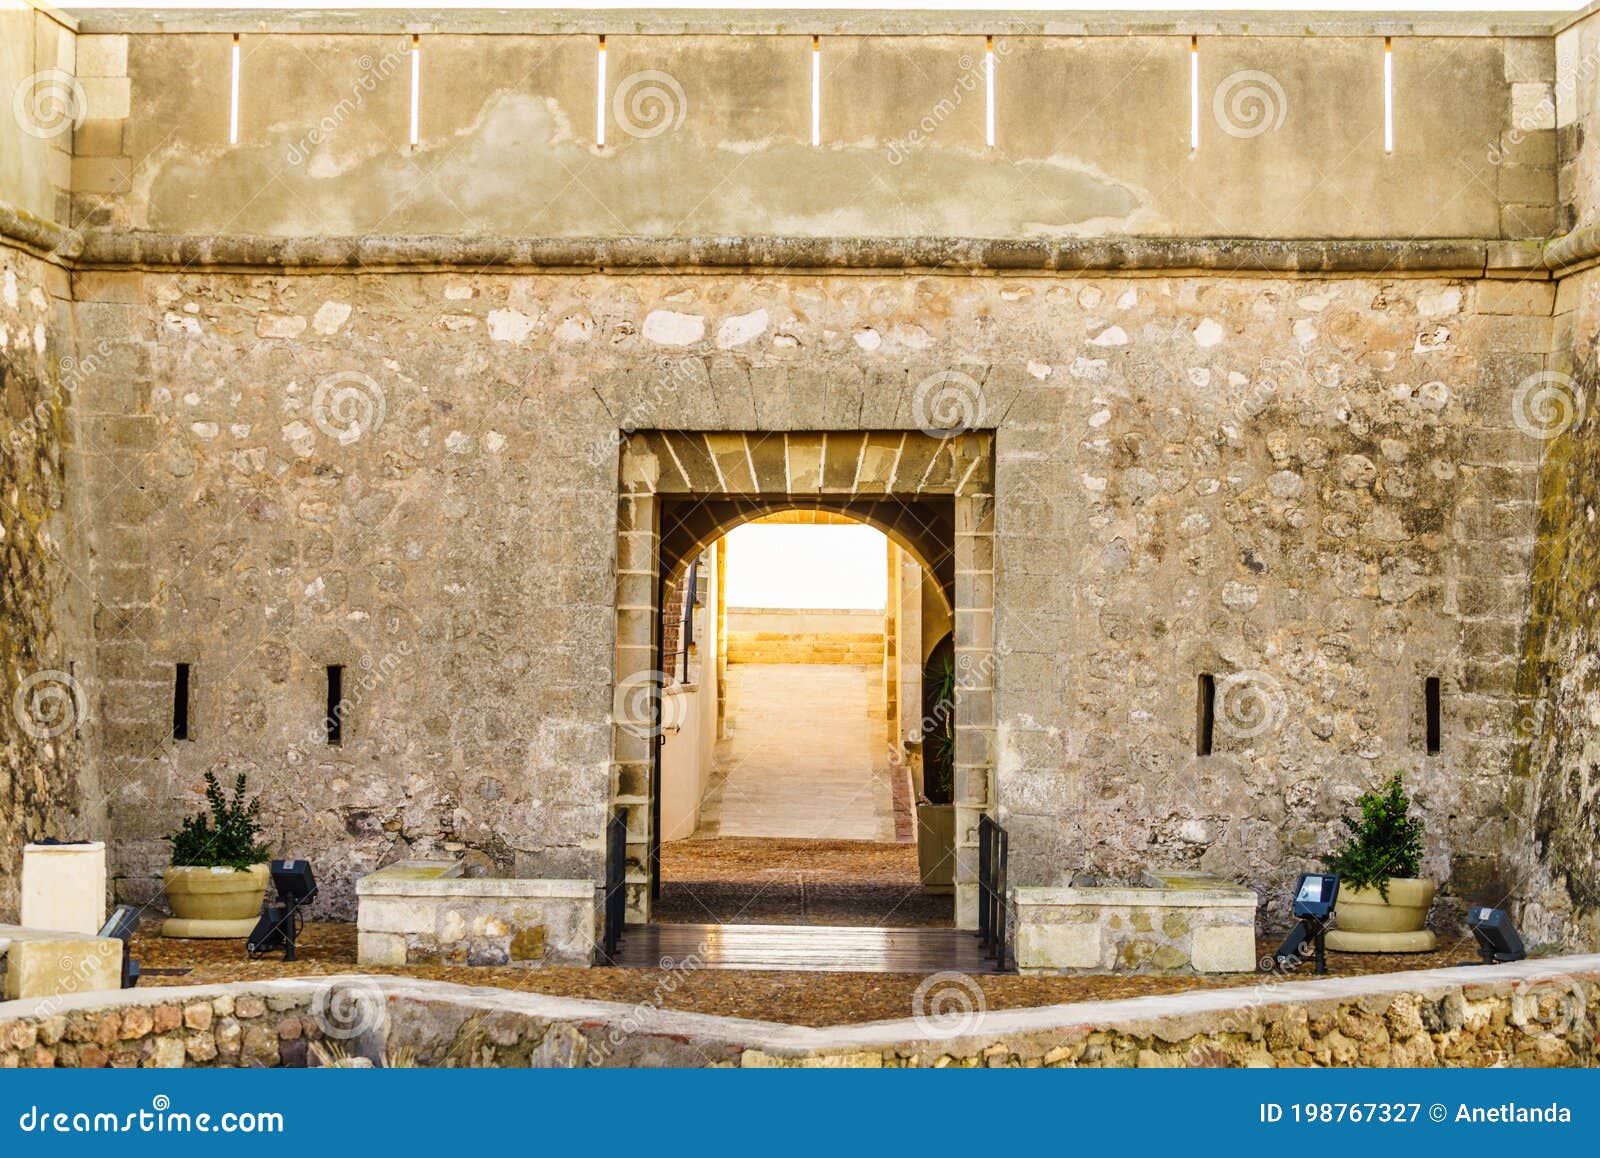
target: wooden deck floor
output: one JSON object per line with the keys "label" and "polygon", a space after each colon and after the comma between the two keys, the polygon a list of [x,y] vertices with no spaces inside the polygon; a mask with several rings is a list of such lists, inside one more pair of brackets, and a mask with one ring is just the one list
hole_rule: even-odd
{"label": "wooden deck floor", "polygon": [[697,958],[696,968],[841,972],[929,973],[952,970],[970,974],[995,973],[995,963],[982,955],[976,933],[951,929],[767,925],[674,924],[628,925],[616,961],[619,966],[639,968],[669,967],[662,962],[683,963]]}

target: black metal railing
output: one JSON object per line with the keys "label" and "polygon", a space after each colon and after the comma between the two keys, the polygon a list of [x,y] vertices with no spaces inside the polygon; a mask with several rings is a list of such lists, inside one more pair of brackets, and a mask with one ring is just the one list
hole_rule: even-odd
{"label": "black metal railing", "polygon": [[627,818],[624,809],[616,808],[607,824],[603,915],[602,954],[605,964],[613,963],[622,938],[626,912],[626,899]]}
{"label": "black metal railing", "polygon": [[1008,907],[1006,901],[1006,876],[1008,852],[1008,835],[1005,829],[990,817],[986,815],[980,817],[978,831],[978,912],[980,941],[985,955],[996,960],[997,966],[1003,972],[1007,966]]}

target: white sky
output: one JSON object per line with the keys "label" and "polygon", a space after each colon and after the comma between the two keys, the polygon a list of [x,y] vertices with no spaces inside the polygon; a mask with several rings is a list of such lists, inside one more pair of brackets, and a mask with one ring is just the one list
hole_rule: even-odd
{"label": "white sky", "polygon": [[745,524],[732,530],[724,540],[727,547],[727,604],[733,607],[824,608],[884,608],[887,580],[887,539],[880,531],[864,525]]}
{"label": "white sky", "polygon": [[[887,3],[865,3],[860,0],[828,0],[819,4],[782,0],[690,0],[667,4],[642,3],[638,0],[587,0],[581,7],[590,10],[625,9],[759,9],[880,10],[887,9],[975,11],[1152,11],[1185,12],[1248,11],[1346,11],[1350,12],[1499,11],[1554,12],[1579,10],[1588,0],[1403,0],[1236,0],[1214,5],[1173,4],[1140,0],[1095,0],[1079,5],[1029,4],[1024,0],[905,0]],[[58,8],[141,8],[316,9],[419,8],[572,9],[581,6],[574,2],[549,4],[521,2],[517,0],[425,0],[415,5],[356,0],[340,0],[332,4],[289,3],[273,0],[55,0]]]}

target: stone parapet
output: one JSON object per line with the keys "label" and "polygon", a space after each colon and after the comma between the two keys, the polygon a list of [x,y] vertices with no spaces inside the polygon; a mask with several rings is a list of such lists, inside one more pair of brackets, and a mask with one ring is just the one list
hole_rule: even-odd
{"label": "stone parapet", "polygon": [[309,1041],[334,1037],[348,1051],[376,1058],[406,1051],[422,1066],[590,1068],[628,1066],[735,1067],[1014,1067],[1595,1066],[1600,1005],[1600,955],[1312,981],[1265,980],[1261,985],[1120,1000],[809,1028],[626,1005],[384,977],[349,976],[159,989],[0,1004],[0,1068],[31,1067],[304,1065]]}

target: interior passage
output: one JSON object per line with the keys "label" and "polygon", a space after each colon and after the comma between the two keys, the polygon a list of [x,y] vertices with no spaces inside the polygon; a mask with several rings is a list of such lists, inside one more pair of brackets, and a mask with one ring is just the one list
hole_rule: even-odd
{"label": "interior passage", "polygon": [[873,718],[873,706],[881,702],[881,671],[876,667],[848,664],[749,664],[728,666],[728,737],[718,744],[711,787],[702,809],[703,835],[885,841],[895,841],[894,803],[882,720]]}

